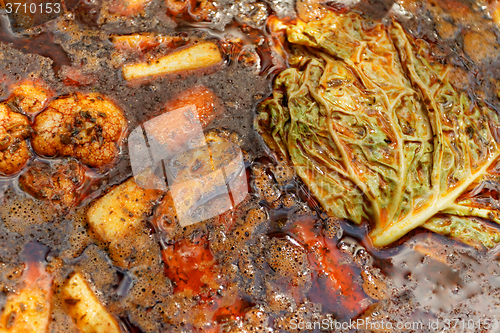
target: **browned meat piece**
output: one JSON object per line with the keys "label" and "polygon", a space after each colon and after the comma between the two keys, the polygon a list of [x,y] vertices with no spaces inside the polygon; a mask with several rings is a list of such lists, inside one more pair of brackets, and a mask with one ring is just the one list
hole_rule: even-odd
{"label": "browned meat piece", "polygon": [[41,162],[37,162],[30,165],[27,171],[20,176],[19,181],[22,189],[37,199],[50,201],[54,206],[64,209],[69,209],[79,203],[81,193],[79,191],[84,184],[85,180],[85,171],[79,163],[73,160],[65,160],[52,165]]}

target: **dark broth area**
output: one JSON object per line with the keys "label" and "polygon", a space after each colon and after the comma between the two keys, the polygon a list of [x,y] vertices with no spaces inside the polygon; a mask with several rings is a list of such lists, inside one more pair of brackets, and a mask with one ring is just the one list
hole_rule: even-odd
{"label": "dark broth area", "polygon": [[[118,252],[126,261],[116,260],[89,230],[86,220],[86,207],[114,185],[122,183],[132,175],[126,144],[112,169],[102,171],[84,167],[85,181],[78,189],[78,204],[69,210],[33,198],[19,187],[19,175],[0,178],[0,272],[0,305],[21,281],[21,272],[34,263],[42,264],[54,278],[53,289],[57,291],[73,271],[83,272],[111,313],[120,320],[124,331],[135,332],[227,332],[266,331],[265,327],[273,327],[278,331],[300,331],[290,323],[369,318],[374,321],[421,322],[424,328],[412,331],[431,331],[428,323],[438,320],[441,330],[447,319],[471,320],[500,319],[500,270],[497,251],[482,252],[418,228],[387,249],[373,248],[367,235],[368,227],[329,218],[304,186],[287,167],[274,161],[253,126],[256,105],[270,94],[272,79],[283,68],[273,59],[269,44],[270,35],[253,8],[238,14],[220,9],[221,22],[235,20],[221,33],[219,25],[196,21],[192,13],[169,17],[164,2],[152,1],[142,14],[129,18],[113,13],[113,1],[82,1],[78,4],[66,1],[67,13],[38,27],[24,30],[24,35],[12,33],[6,15],[0,15],[0,96],[5,100],[17,84],[25,79],[42,80],[59,96],[79,92],[100,92],[122,107],[130,130],[160,114],[166,101],[195,85],[205,85],[219,97],[225,111],[204,130],[224,129],[238,134],[245,152],[250,195],[238,208],[213,219],[184,228],[169,225],[160,206],[156,207],[138,236],[143,243],[132,245],[137,253]],[[480,96],[493,107],[497,107],[498,47],[496,36],[498,30],[478,3],[454,1],[404,2],[395,7],[394,1],[360,1],[354,8],[377,20],[389,21],[388,13],[397,18],[412,34],[429,42],[438,58],[454,64],[457,69],[457,86]],[[129,83],[123,80],[110,35],[148,32],[183,35],[187,40],[204,39],[215,40],[227,54],[223,68],[190,75],[185,74],[157,77],[143,83]],[[78,331],[62,308],[63,300],[54,292],[50,332]],[[240,60],[241,46],[227,42],[227,34],[240,37],[245,45],[260,45],[256,51],[261,60],[259,69]],[[274,11],[283,16],[291,15],[291,8],[269,1],[262,4],[264,19]],[[43,158],[34,154],[33,160],[55,168],[59,160]],[[329,1],[329,10],[346,11],[345,6]],[[476,324],[469,331],[481,331],[481,325]]]}

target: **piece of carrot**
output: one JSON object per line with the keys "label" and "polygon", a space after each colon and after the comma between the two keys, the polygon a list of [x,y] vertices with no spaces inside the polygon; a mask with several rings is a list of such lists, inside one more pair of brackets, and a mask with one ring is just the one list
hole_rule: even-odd
{"label": "piece of carrot", "polygon": [[182,150],[206,145],[202,130],[223,111],[222,104],[213,91],[206,87],[202,86],[196,86],[183,92],[173,99],[168,102],[165,106],[163,114],[152,119],[143,124],[149,138],[151,136],[160,144],[168,148],[170,154],[176,153]]}

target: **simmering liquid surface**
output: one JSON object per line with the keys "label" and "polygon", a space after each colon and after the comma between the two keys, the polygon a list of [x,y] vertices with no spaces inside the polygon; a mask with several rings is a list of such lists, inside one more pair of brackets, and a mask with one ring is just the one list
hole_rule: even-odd
{"label": "simmering liquid surface", "polygon": [[[52,277],[51,314],[47,332],[79,332],[67,311],[68,301],[59,292],[73,272],[81,272],[101,302],[125,332],[284,332],[321,331],[313,323],[329,323],[325,330],[335,331],[335,323],[354,321],[390,322],[393,328],[369,326],[348,327],[345,331],[399,332],[395,325],[402,322],[409,331],[424,332],[442,331],[481,332],[500,323],[500,271],[498,249],[480,250],[418,227],[387,248],[374,247],[368,235],[371,221],[360,225],[329,217],[289,164],[278,160],[253,127],[258,105],[271,95],[273,80],[288,64],[274,49],[278,36],[266,24],[279,17],[284,23],[316,18],[323,11],[362,13],[368,22],[400,22],[409,34],[428,43],[437,61],[453,65],[453,85],[496,111],[499,106],[499,47],[500,7],[496,2],[438,1],[343,1],[320,4],[314,1],[280,2],[220,2],[196,1],[187,9],[178,1],[149,1],[140,9],[112,0],[94,1],[65,1],[62,15],[40,22],[19,16],[0,14],[0,98],[3,102],[24,82],[41,82],[51,93],[51,99],[90,93],[100,94],[116,104],[126,119],[126,134],[164,112],[166,103],[200,85],[215,93],[215,117],[203,129],[206,136],[235,138],[242,150],[249,195],[240,205],[218,216],[189,226],[180,226],[172,215],[171,206],[164,193],[154,198],[140,225],[113,246],[89,226],[87,211],[96,201],[133,176],[126,138],[119,144],[117,157],[105,168],[95,168],[68,156],[42,157],[29,145],[31,156],[22,171],[0,177],[0,303],[3,307],[23,286],[23,273],[33,266],[42,267]],[[158,76],[141,81],[127,81],[122,74],[122,66],[140,61],[151,62],[201,41],[214,42],[222,52],[223,62],[219,67]],[[149,34],[157,40],[120,49],[112,39],[120,35]],[[498,183],[493,182],[475,199],[498,203]],[[55,188],[51,193],[25,189],[24,179],[42,180],[38,189]],[[70,192],[55,186],[63,177],[74,179]],[[69,198],[60,198],[69,192],[75,194]]]}

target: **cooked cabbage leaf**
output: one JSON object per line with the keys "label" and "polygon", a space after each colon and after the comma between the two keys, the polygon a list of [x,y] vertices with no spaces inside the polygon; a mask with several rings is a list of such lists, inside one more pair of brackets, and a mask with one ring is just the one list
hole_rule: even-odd
{"label": "cooked cabbage leaf", "polygon": [[[476,216],[489,218],[498,212],[493,208],[469,209],[466,203],[458,203],[456,199],[484,177],[499,155],[498,138],[499,121],[497,113],[483,104],[473,102],[467,94],[454,88],[449,79],[450,67],[432,59],[426,42],[412,39],[396,21],[389,27],[366,20],[356,13],[339,14],[329,13],[324,19],[307,23],[300,21],[288,27],[286,33],[288,42],[290,66],[275,78],[273,96],[260,104],[254,125],[271,149],[294,165],[297,173],[329,214],[355,222],[372,221],[373,226],[370,236],[375,246],[388,245],[415,228],[423,225],[434,231],[445,233],[435,222],[438,217],[425,224],[439,212],[463,217]],[[490,248],[493,242],[478,241]],[[453,237],[456,233],[445,232]],[[498,240],[498,236],[487,238]]]}
{"label": "cooked cabbage leaf", "polygon": [[443,216],[435,216],[428,220],[424,225],[424,227],[430,230],[457,240],[477,248],[481,249],[483,246],[487,248],[492,248],[500,242],[500,234],[497,229],[476,218],[470,217],[463,217],[451,215],[445,215]]}

